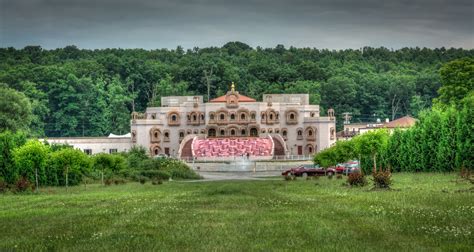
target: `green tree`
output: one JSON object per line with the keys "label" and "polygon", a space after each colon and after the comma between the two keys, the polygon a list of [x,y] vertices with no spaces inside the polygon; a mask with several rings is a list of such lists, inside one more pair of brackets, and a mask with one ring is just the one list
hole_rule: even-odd
{"label": "green tree", "polygon": [[438,90],[439,96],[436,100],[439,104],[459,104],[462,99],[467,96],[474,91],[474,58],[465,58],[452,61],[444,65],[440,70],[441,81],[442,85],[440,89]]}
{"label": "green tree", "polygon": [[3,84],[0,83],[0,132],[7,130],[10,130],[14,132],[18,130],[28,130],[32,119],[32,110],[30,102],[28,98],[24,94],[13,89],[7,87]]}
{"label": "green tree", "polygon": [[377,172],[377,157],[380,157],[384,152],[387,146],[389,135],[387,131],[383,129],[379,129],[381,130],[376,130],[365,133],[354,138],[356,147],[355,148],[357,153],[361,154],[363,156],[370,156],[373,162],[373,172]]}
{"label": "green tree", "polygon": [[410,114],[415,117],[418,117],[419,113],[423,110],[427,108],[427,103],[419,95],[415,95],[411,97],[410,104]]}
{"label": "green tree", "polygon": [[354,110],[353,105],[355,103],[357,91],[357,87],[356,83],[352,79],[345,77],[332,77],[326,82],[321,83],[321,106],[325,108],[334,108],[337,113],[347,112],[351,112]]}
{"label": "green tree", "polygon": [[35,181],[36,191],[38,190],[40,184],[44,185],[47,184],[47,177],[46,164],[48,156],[50,151],[49,146],[42,143],[37,140],[28,140],[25,145],[18,147],[13,150],[13,160],[14,160],[20,175],[26,178],[30,181]]}
{"label": "green tree", "polygon": [[95,170],[100,172],[102,184],[104,184],[104,177],[106,173],[110,174],[117,173],[125,169],[126,169],[126,161],[124,157],[120,155],[114,155],[103,153],[99,153],[93,157],[93,167]]}
{"label": "green tree", "polygon": [[22,132],[13,133],[10,131],[0,132],[0,178],[4,179],[6,183],[12,184],[15,183],[18,178],[18,171],[17,167],[14,162],[13,155],[13,150],[18,147],[23,145],[26,141],[26,134]]}
{"label": "green tree", "polygon": [[[91,162],[88,156],[80,150],[71,148],[63,148],[58,151],[51,153],[48,164],[50,172],[49,176],[57,176],[58,180],[56,184],[61,185],[65,185],[67,189],[68,185],[75,185],[79,184],[82,180],[83,175],[88,173],[91,166]],[[56,171],[56,174],[53,174],[53,171]]]}
{"label": "green tree", "polygon": [[122,84],[118,78],[114,78],[109,84],[107,88],[107,110],[106,117],[109,124],[108,128],[109,132],[114,132],[119,134],[123,134],[130,131],[130,112],[127,106],[132,100],[127,94],[123,84]]}
{"label": "green tree", "polygon": [[463,106],[461,111],[457,114],[456,127],[456,151],[455,166],[458,170],[464,168],[474,171],[474,108],[474,94],[471,94],[462,100]]}

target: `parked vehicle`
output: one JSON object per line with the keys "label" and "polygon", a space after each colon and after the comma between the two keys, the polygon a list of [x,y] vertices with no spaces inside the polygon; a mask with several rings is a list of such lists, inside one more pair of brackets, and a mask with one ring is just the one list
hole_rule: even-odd
{"label": "parked vehicle", "polygon": [[360,171],[359,165],[358,161],[352,161],[344,163],[338,164],[337,164],[335,168],[337,174],[343,174],[347,175],[351,173],[359,173]]}
{"label": "parked vehicle", "polygon": [[169,156],[165,154],[159,154],[153,157],[156,159],[165,159],[169,158]]}
{"label": "parked vehicle", "polygon": [[302,177],[311,176],[324,176],[326,175],[331,176],[335,174],[336,174],[336,170],[333,168],[324,168],[320,167],[317,165],[301,165],[296,167],[288,169],[283,172],[282,173],[283,176],[304,176]]}

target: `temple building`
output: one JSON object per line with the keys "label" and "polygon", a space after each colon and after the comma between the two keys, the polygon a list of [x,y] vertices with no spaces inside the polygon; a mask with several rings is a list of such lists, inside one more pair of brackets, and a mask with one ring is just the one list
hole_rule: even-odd
{"label": "temple building", "polygon": [[258,102],[254,99],[240,94],[232,83],[231,89],[227,94],[204,103],[203,96],[174,96],[161,98],[161,107],[148,107],[145,113],[132,112],[130,135],[96,138],[51,138],[46,140],[52,143],[67,143],[81,149],[88,154],[95,154],[99,152],[115,152],[126,151],[135,145],[144,146],[152,156],[164,155],[182,158],[194,158],[200,160],[224,160],[241,156],[253,160],[259,160],[288,157],[297,155],[302,156],[308,156],[320,151],[334,144],[336,139],[334,110],[328,109],[328,116],[320,117],[319,105],[309,105],[309,94],[263,94],[263,102]]}
{"label": "temple building", "polygon": [[131,143],[147,147],[152,155],[164,154],[184,158],[210,159],[240,156],[247,156],[251,159],[267,159],[280,156],[299,155],[311,155],[332,145],[336,140],[334,111],[329,108],[327,117],[320,117],[319,105],[309,105],[309,94],[263,94],[263,102],[258,102],[254,99],[240,94],[233,83],[231,89],[227,94],[204,103],[202,96],[177,96],[161,98],[161,107],[149,107],[144,114],[133,113],[131,125]]}

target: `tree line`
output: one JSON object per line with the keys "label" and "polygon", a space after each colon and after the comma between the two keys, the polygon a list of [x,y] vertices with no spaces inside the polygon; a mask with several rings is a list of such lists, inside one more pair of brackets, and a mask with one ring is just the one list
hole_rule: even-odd
{"label": "tree line", "polygon": [[338,129],[342,126],[341,112],[352,112],[353,121],[373,121],[377,118],[396,118],[408,114],[416,116],[421,110],[432,107],[432,99],[437,97],[437,90],[442,86],[438,72],[442,65],[452,60],[474,57],[474,50],[437,48],[404,48],[397,50],[367,47],[359,49],[335,50],[308,48],[289,48],[279,45],[274,48],[253,48],[241,42],[230,42],[221,47],[197,48],[186,50],[178,46],[175,50],[112,49],[90,50],[69,46],[48,51],[38,46],[28,46],[22,49],[0,48],[0,87],[3,93],[0,102],[5,118],[18,117],[23,119],[22,125],[13,125],[7,120],[0,125],[3,129],[11,127],[26,128],[31,136],[100,136],[110,133],[119,134],[128,133],[131,111],[144,111],[147,106],[160,106],[160,97],[171,95],[204,95],[205,100],[225,94],[230,84],[233,80],[241,93],[261,100],[262,93],[310,93],[310,103],[320,104],[322,115],[329,108],[334,108],[338,117]]}
{"label": "tree line", "polygon": [[375,173],[381,170],[388,170],[400,172],[425,172],[429,171],[446,172],[460,171],[464,169],[474,172],[474,59],[465,59],[463,60],[456,60],[444,65],[440,70],[440,77],[443,83],[439,91],[439,97],[434,99],[434,106],[430,109],[422,111],[416,124],[408,129],[397,129],[393,132],[382,129],[359,135],[348,141],[338,141],[335,146],[324,150],[316,155],[314,161],[319,164],[328,167],[354,159],[360,160],[362,169],[366,173]]}

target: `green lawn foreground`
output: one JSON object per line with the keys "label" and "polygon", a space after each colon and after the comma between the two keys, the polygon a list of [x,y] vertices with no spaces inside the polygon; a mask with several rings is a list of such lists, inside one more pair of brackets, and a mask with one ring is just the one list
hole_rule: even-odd
{"label": "green lawn foreground", "polygon": [[200,250],[204,251],[237,250],[243,251],[260,250],[405,251],[474,251],[474,194],[469,192],[455,192],[472,186],[464,182],[458,183],[456,174],[426,174],[394,174],[394,191],[371,191],[370,186],[362,188],[349,188],[341,185],[345,180],[321,178],[314,180],[285,181],[281,180],[247,181],[195,182],[172,181],[159,185],[131,183],[106,187],[98,185],[73,187],[67,193],[64,188],[46,188],[38,195],[0,195],[0,250],[78,250],[82,251],[139,250]]}

